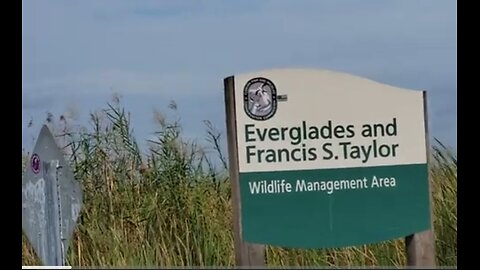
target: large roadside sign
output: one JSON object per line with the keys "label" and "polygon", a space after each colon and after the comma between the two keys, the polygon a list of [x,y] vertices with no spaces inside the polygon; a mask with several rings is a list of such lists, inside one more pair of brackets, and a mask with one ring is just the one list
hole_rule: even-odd
{"label": "large roadside sign", "polygon": [[239,75],[228,78],[232,82],[234,113],[227,116],[227,125],[233,125],[229,132],[235,145],[229,148],[238,172],[231,171],[231,175],[237,173],[240,205],[241,235],[244,242],[303,248],[319,248],[342,247],[372,243],[406,236],[431,229],[427,155],[427,128],[425,116],[424,92],[398,88],[351,75],[323,70],[279,69]]}

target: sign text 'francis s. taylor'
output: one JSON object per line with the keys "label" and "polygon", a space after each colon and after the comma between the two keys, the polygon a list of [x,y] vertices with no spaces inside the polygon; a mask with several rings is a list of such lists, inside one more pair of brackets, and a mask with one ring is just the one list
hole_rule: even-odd
{"label": "sign text 'francis s. taylor'", "polygon": [[[319,159],[325,160],[338,159],[359,159],[362,163],[366,163],[372,158],[376,158],[395,157],[400,143],[393,143],[387,144],[379,142],[377,138],[397,136],[397,119],[393,118],[391,122],[383,123],[366,123],[357,128],[354,124],[343,125],[341,124],[335,125],[332,120],[328,120],[326,124],[319,126],[315,125],[311,125],[304,121],[295,126],[288,126],[265,128],[258,128],[254,123],[245,125],[245,150],[247,163],[266,163],[299,162],[311,161]],[[285,142],[295,147],[291,149],[285,148],[257,148],[256,143],[266,141]],[[371,140],[366,144],[356,144],[353,140],[355,136],[360,136]],[[339,139],[336,146],[342,151],[335,153],[333,149],[334,143],[329,141],[333,139]]]}

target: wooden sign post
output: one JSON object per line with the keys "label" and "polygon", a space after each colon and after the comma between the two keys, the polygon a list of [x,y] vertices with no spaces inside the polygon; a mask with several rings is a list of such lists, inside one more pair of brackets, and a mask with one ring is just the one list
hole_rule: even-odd
{"label": "wooden sign post", "polygon": [[[430,214],[431,220],[431,229],[426,231],[410,235],[405,238],[407,257],[407,266],[424,267],[432,267],[436,266],[435,238],[433,226],[433,214],[431,210]],[[427,95],[426,91],[423,91],[424,110],[425,128],[425,134],[427,158],[427,164],[430,164],[430,149],[431,149],[429,137],[429,132],[427,99]],[[433,209],[433,199],[430,191],[430,209]],[[431,182],[429,177],[429,189],[431,192]]]}
{"label": "wooden sign post", "polygon": [[243,241],[242,235],[241,210],[241,202],[239,186],[238,152],[236,137],[235,105],[234,86],[234,77],[229,77],[224,80],[227,127],[228,146],[229,156],[229,161],[230,179],[232,187],[233,220],[235,255],[235,261],[237,266],[251,266],[260,267],[265,266],[265,249],[264,245],[253,244]]}

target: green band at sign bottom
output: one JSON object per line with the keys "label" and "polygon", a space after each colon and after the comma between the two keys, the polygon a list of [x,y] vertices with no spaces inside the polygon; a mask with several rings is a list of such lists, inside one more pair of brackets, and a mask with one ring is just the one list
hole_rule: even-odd
{"label": "green band at sign bottom", "polygon": [[430,214],[427,163],[406,165],[292,171],[262,172],[240,173],[240,183],[242,207],[242,229],[243,239],[248,242],[281,246],[286,247],[313,248],[344,247],[377,242],[406,236],[430,228]]}

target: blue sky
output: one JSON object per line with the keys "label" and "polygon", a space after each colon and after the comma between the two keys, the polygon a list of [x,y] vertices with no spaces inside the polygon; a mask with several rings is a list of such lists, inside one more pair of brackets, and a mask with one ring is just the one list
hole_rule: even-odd
{"label": "blue sky", "polygon": [[[141,145],[156,130],[153,114],[154,109],[166,113],[168,117],[180,117],[186,136],[200,140],[206,137],[203,120],[209,120],[221,131],[225,131],[223,78],[235,74],[271,68],[300,67],[326,69],[349,73],[400,87],[428,91],[430,133],[449,146],[457,148],[457,9],[455,0],[416,0],[395,1],[373,0],[341,0],[321,1],[295,0],[189,1],[185,0],[139,1],[107,0],[77,1],[23,0],[22,5],[22,145],[27,151],[33,148],[33,142],[49,111],[58,116],[69,111],[76,124],[87,125],[88,114],[94,110],[104,108],[114,93],[119,93],[126,108],[132,115],[133,126]],[[178,111],[174,116],[167,108],[172,99],[178,104]],[[33,120],[33,126],[27,127],[29,120]]]}

